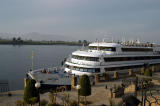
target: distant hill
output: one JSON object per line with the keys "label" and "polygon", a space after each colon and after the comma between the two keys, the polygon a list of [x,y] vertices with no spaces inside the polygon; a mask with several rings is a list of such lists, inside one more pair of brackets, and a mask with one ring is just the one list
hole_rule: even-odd
{"label": "distant hill", "polygon": [[51,41],[74,41],[78,39],[72,37],[60,35],[52,34],[44,34],[35,32],[31,32],[29,33],[24,33],[26,34],[18,33],[17,34],[11,33],[0,33],[0,38],[8,39],[12,39],[14,37],[21,37],[23,39],[30,40],[28,39],[36,40],[40,40],[38,41],[44,40],[49,41],[53,40]]}

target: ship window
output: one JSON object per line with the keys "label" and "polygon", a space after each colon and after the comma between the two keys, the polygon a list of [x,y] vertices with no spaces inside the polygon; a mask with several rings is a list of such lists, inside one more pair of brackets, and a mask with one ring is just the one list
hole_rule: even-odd
{"label": "ship window", "polygon": [[116,51],[116,48],[114,47],[100,47],[99,46],[100,50],[109,51]]}
{"label": "ship window", "polygon": [[152,52],[154,50],[151,48],[122,48],[120,49],[124,52]]}
{"label": "ship window", "polygon": [[116,51],[116,48],[114,47],[108,47],[96,46],[90,46],[89,49],[92,50],[96,50],[100,49],[98,50],[111,51]]}
{"label": "ship window", "polygon": [[127,69],[131,69],[132,67],[132,69],[136,67],[137,68],[142,67],[142,65],[137,65],[133,66],[127,66],[119,67],[115,67],[105,68],[106,73],[108,71],[115,71]]}
{"label": "ship window", "polygon": [[80,60],[93,61],[99,61],[99,58],[97,57],[92,57],[80,56],[73,55],[72,58]]}
{"label": "ship window", "polygon": [[96,73],[100,72],[100,68],[96,68],[95,70],[95,74]]}
{"label": "ship window", "polygon": [[90,46],[89,49],[92,50],[97,50],[97,46]]}
{"label": "ship window", "polygon": [[67,68],[69,68],[69,65],[66,65]]}
{"label": "ship window", "polygon": [[82,70],[85,72],[87,72],[87,69],[85,68]]}
{"label": "ship window", "polygon": [[77,71],[79,71],[79,68],[76,68]]}
{"label": "ship window", "polygon": [[94,72],[94,69],[89,68],[88,70],[87,68],[87,72]]}
{"label": "ship window", "polygon": [[87,69],[87,72],[92,72],[92,69]]}
{"label": "ship window", "polygon": [[[93,73],[96,72],[96,73],[100,72],[100,68],[85,68],[73,67],[73,70],[84,72],[89,72]],[[71,69],[71,68],[70,67],[70,69]]]}
{"label": "ship window", "polygon": [[95,69],[91,71],[93,72],[94,73],[95,73]]}
{"label": "ship window", "polygon": [[81,67],[80,70],[81,71],[83,72],[83,69]]}
{"label": "ship window", "polygon": [[130,61],[141,60],[145,60],[156,59],[160,59],[160,56],[140,56],[136,57],[112,57],[104,58],[105,62],[110,62],[123,61]]}

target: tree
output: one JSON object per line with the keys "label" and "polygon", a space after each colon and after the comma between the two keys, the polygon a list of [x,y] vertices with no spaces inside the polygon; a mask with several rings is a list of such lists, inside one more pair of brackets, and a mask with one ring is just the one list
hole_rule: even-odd
{"label": "tree", "polygon": [[39,95],[38,91],[35,87],[35,85],[36,81],[32,79],[28,79],[26,85],[26,86],[24,90],[24,98],[23,96],[24,102],[25,102],[29,104],[37,103],[39,100]]}
{"label": "tree", "polygon": [[38,99],[38,97],[33,97],[29,99],[29,104],[31,104],[31,105],[32,106],[32,103],[33,104],[37,103]]}
{"label": "tree", "polygon": [[15,103],[16,106],[26,106],[26,105],[23,100],[17,100]]}
{"label": "tree", "polygon": [[[146,66],[145,69],[144,75],[146,76],[150,76],[151,78],[152,74],[152,70],[150,70],[149,66]],[[149,85],[150,85],[152,80],[150,79],[144,79],[144,80],[148,86]]]}
{"label": "tree", "polygon": [[79,93],[80,95],[85,97],[85,104],[86,102],[86,96],[92,95],[91,94],[91,86],[89,78],[87,75],[82,75],[81,79],[80,80],[80,85],[81,87]]}
{"label": "tree", "polygon": [[83,44],[86,45],[88,44],[87,40],[83,40]]}
{"label": "tree", "polygon": [[14,38],[13,36],[12,41],[15,42],[16,40],[15,36]]}
{"label": "tree", "polygon": [[138,106],[140,102],[139,99],[138,99],[134,96],[131,95],[127,96],[121,99],[123,99],[123,102],[125,102],[125,105],[128,106]]}
{"label": "tree", "polygon": [[21,41],[21,37],[18,37],[17,40],[20,41]]}
{"label": "tree", "polygon": [[23,43],[23,41],[21,37],[18,37],[17,40],[18,43]]}
{"label": "tree", "polygon": [[77,40],[79,41],[77,42],[81,44],[83,42],[81,40]]}
{"label": "tree", "polygon": [[152,76],[152,72],[149,68],[148,66],[146,69],[145,67],[145,70],[144,75],[147,76]]}
{"label": "tree", "polygon": [[44,99],[40,101],[40,105],[42,106],[46,106],[48,103],[48,101]]}

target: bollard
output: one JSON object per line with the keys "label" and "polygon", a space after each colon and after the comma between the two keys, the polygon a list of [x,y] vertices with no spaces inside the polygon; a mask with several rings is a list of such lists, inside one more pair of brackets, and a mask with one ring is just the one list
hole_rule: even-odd
{"label": "bollard", "polygon": [[99,83],[99,74],[95,74],[95,83]]}
{"label": "bollard", "polygon": [[26,87],[27,81],[29,79],[25,78],[24,79],[24,89]]}
{"label": "bollard", "polygon": [[116,71],[115,70],[113,78],[116,79],[118,78],[118,72]]}
{"label": "bollard", "polygon": [[129,69],[129,75],[130,77],[133,76],[133,70],[131,69]]}
{"label": "bollard", "polygon": [[110,77],[109,79],[109,73],[105,72],[104,74],[103,72],[104,81],[109,81]]}
{"label": "bollard", "polygon": [[113,95],[112,88],[108,89],[107,90],[107,97],[109,98],[113,98]]}
{"label": "bollard", "polygon": [[151,67],[153,73],[154,71],[155,73],[155,66],[154,65]]}
{"label": "bollard", "polygon": [[159,73],[160,69],[160,64],[158,64],[158,70],[157,70]]}
{"label": "bollard", "polygon": [[141,69],[141,74],[143,75],[145,71],[143,66]]}
{"label": "bollard", "polygon": [[77,82],[77,77],[76,76],[72,76],[71,85],[72,88],[76,88]]}

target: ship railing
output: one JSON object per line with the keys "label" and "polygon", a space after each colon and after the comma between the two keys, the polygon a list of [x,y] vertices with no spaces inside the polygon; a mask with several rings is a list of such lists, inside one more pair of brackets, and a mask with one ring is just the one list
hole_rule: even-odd
{"label": "ship railing", "polygon": [[36,73],[54,73],[52,72],[57,73],[58,73],[58,72],[63,70],[62,67],[53,67],[49,68],[43,68],[31,71],[29,72],[33,74]]}
{"label": "ship railing", "polygon": [[101,65],[101,62],[92,63],[94,62],[90,63],[84,62],[74,62],[70,60],[71,61],[66,61],[73,64],[84,65],[94,66],[98,66]]}
{"label": "ship railing", "polygon": [[141,43],[131,42],[133,43],[129,42],[124,42],[126,43],[121,43],[122,45],[127,46],[142,47],[153,47],[154,45],[155,44],[149,43]]}
{"label": "ship railing", "polygon": [[9,81],[7,80],[0,80],[0,93],[3,92],[8,92],[9,90]]}

